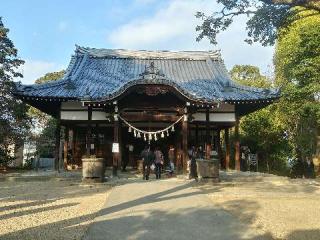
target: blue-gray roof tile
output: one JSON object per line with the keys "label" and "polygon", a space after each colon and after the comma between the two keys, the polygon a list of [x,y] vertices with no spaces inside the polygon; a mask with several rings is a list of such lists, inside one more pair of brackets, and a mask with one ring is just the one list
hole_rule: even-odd
{"label": "blue-gray roof tile", "polygon": [[[42,84],[36,84],[27,86],[23,85],[18,86],[18,93],[24,96],[41,97],[82,99],[89,94],[91,99],[96,100],[103,99],[108,100],[117,96],[128,87],[135,84],[148,83],[159,83],[172,85],[185,95],[194,100],[219,101],[241,101],[271,99],[280,97],[278,90],[269,90],[242,86],[233,82],[230,77],[218,51],[191,51],[181,52],[159,51],[134,51],[118,49],[98,49],[77,47],[75,53],[72,57],[66,72],[62,79]],[[150,81],[145,81],[141,75],[153,63],[159,74],[163,77]]]}

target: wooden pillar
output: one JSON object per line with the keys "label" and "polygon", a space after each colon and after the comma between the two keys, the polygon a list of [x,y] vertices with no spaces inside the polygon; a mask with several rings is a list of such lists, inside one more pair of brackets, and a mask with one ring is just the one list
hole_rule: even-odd
{"label": "wooden pillar", "polygon": [[114,177],[118,175],[117,173],[119,165],[120,157],[120,150],[119,137],[119,128],[120,126],[118,116],[118,106],[117,108],[116,103],[115,101],[115,106],[114,123],[114,133],[113,144],[118,144],[118,149],[119,151],[115,152],[113,150],[113,169],[112,174]]}
{"label": "wooden pillar", "polygon": [[87,126],[86,141],[87,145],[86,143],[86,154],[88,158],[91,154],[92,135],[92,128],[91,124],[92,116],[92,108],[90,105],[88,108],[88,122]]}
{"label": "wooden pillar", "polygon": [[225,169],[228,170],[229,170],[230,160],[230,143],[229,134],[229,130],[227,127],[225,130],[225,147],[226,151],[225,158]]}
{"label": "wooden pillar", "polygon": [[95,133],[96,137],[94,142],[95,146],[95,155],[101,157],[101,147],[99,142],[99,138],[100,128],[99,124],[95,124]]}
{"label": "wooden pillar", "polygon": [[239,130],[239,117],[236,117],[235,134],[235,144],[234,142],[235,146],[235,170],[240,171],[240,147]]}
{"label": "wooden pillar", "polygon": [[183,172],[186,173],[187,171],[188,153],[188,123],[187,108],[185,108],[184,113],[184,118],[182,122],[182,152],[183,168]]}
{"label": "wooden pillar", "polygon": [[60,140],[59,155],[59,171],[62,170],[64,170],[63,163],[63,140],[64,142],[62,135],[63,130],[60,126]]}
{"label": "wooden pillar", "polygon": [[69,128],[66,126],[64,129],[64,141],[63,148],[64,152],[63,157],[64,161],[63,162],[65,163],[63,163],[65,171],[67,169],[68,161],[68,151],[69,135]]}
{"label": "wooden pillar", "polygon": [[75,159],[75,129],[76,128],[72,127],[69,132],[69,140],[70,148],[69,146],[71,157],[70,155],[71,164],[75,165],[76,164]]}
{"label": "wooden pillar", "polygon": [[60,148],[60,134],[61,130],[60,115],[60,110],[57,117],[57,123],[55,133],[55,158],[54,167],[56,171],[59,171],[59,164]]}
{"label": "wooden pillar", "polygon": [[210,121],[209,117],[210,117],[209,109],[207,109],[206,112],[206,136],[205,153],[205,159],[210,159],[211,149],[212,149],[210,135]]}
{"label": "wooden pillar", "polygon": [[220,136],[221,131],[219,128],[217,131],[217,137],[216,141],[217,147],[218,156],[221,168],[222,166],[223,168],[224,162],[224,161],[221,145],[221,136]]}

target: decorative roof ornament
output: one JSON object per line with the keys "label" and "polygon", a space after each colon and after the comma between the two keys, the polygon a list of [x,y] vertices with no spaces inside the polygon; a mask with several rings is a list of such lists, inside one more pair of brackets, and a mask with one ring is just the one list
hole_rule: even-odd
{"label": "decorative roof ornament", "polygon": [[151,61],[149,66],[145,66],[145,71],[138,75],[140,76],[144,79],[150,79],[163,78],[165,76],[161,71],[160,69],[156,67],[153,61]]}

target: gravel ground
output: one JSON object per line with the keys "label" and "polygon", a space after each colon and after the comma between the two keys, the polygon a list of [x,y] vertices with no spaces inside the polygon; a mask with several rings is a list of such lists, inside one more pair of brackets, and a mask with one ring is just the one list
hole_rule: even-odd
{"label": "gravel ground", "polygon": [[[304,240],[320,240],[320,180],[296,180],[264,174],[256,174],[231,172],[226,174],[222,172],[222,182],[211,184],[194,184],[194,188],[199,188],[209,195],[215,208],[225,210],[246,225],[265,233],[263,239]],[[74,179],[70,181],[14,182],[0,182],[0,239],[81,239],[88,227],[104,204],[109,193],[110,184],[82,185],[78,180]],[[137,178],[134,174],[129,174],[116,181],[121,185],[125,184],[132,178]]]}
{"label": "gravel ground", "polygon": [[270,176],[264,176],[263,179],[258,178],[258,182],[255,182],[256,175],[247,177],[244,173],[245,177],[238,179],[234,179],[229,182],[222,182],[215,186],[205,185],[201,187],[209,194],[215,205],[227,211],[245,223],[262,230],[272,239],[301,240],[320,240],[320,185],[319,180],[292,180],[282,177]]}
{"label": "gravel ground", "polygon": [[88,226],[101,208],[106,200],[109,186],[105,184],[87,185],[82,185],[79,180],[65,181],[53,181],[31,182],[0,182],[0,239],[44,239],[48,240],[55,239],[81,239]]}

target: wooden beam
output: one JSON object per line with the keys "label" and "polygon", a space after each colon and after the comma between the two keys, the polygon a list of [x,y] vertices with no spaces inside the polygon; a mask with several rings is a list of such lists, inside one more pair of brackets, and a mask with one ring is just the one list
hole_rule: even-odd
{"label": "wooden beam", "polygon": [[235,144],[234,142],[235,146],[235,170],[240,171],[240,147],[239,130],[239,117],[236,117],[235,132]]}
{"label": "wooden beam", "polygon": [[123,118],[130,122],[146,122],[150,121],[155,122],[175,122],[179,117],[179,116],[163,114],[151,114],[140,112],[142,113],[123,113],[121,114]]}

